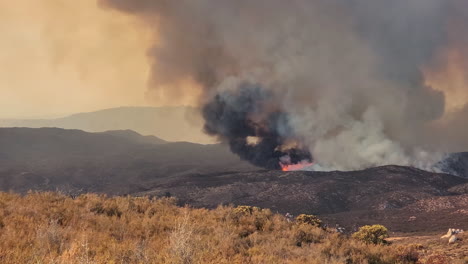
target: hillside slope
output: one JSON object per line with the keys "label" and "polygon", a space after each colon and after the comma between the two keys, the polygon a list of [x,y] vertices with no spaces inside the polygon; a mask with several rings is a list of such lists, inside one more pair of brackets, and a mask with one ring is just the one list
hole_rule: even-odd
{"label": "hillside slope", "polygon": [[[317,214],[332,223],[337,223],[348,228],[369,224],[382,223],[399,232],[440,231],[452,226],[468,229],[468,224],[465,220],[468,215],[468,192],[455,192],[468,183],[467,179],[445,174],[432,173],[408,167],[386,166],[351,172],[295,172],[265,171],[200,175],[193,175],[170,179],[149,192],[143,192],[138,195],[160,195],[169,192],[180,200],[181,204],[187,203],[195,206],[213,208],[220,204],[241,204],[265,207],[283,213],[289,212],[295,214],[302,213]],[[417,217],[409,221],[412,216]]]}
{"label": "hillside slope", "polygon": [[102,192],[112,194],[125,194],[145,190],[155,182],[180,175],[199,173],[208,173],[234,170],[238,171],[256,169],[228,151],[225,147],[218,145],[203,145],[184,142],[168,143],[154,137],[147,137],[128,131],[113,131],[102,133],[89,133],[77,130],[67,130],[55,128],[32,129],[28,128],[0,128],[0,190],[23,192],[30,190],[58,190],[66,192]]}

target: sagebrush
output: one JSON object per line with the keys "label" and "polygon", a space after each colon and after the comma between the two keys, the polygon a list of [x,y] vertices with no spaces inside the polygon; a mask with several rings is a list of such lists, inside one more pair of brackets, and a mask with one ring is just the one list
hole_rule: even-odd
{"label": "sagebrush", "polygon": [[214,210],[189,208],[176,206],[174,198],[155,199],[131,197],[110,197],[88,194],[73,198],[55,193],[30,193],[24,196],[10,193],[0,193],[0,263],[217,263],[337,263],[416,263],[415,257],[402,254],[402,250],[391,246],[367,244],[332,231],[317,227],[318,220],[314,217],[302,217],[307,224],[288,221],[281,215],[273,213],[269,210],[252,207],[239,207],[221,206]]}

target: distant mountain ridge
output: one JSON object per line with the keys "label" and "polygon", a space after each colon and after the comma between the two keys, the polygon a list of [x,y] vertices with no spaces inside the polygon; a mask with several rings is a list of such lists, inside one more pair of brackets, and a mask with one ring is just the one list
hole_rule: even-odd
{"label": "distant mountain ridge", "polygon": [[455,153],[449,154],[443,159],[435,165],[435,168],[440,171],[454,175],[460,176],[468,179],[468,152],[461,152],[459,153]]}
{"label": "distant mountain ridge", "polygon": [[168,141],[186,141],[200,143],[204,144],[215,143],[215,139],[204,134],[202,130],[202,122],[197,112],[197,109],[192,107],[119,107],[92,112],[75,114],[61,118],[49,119],[6,119],[0,120],[0,127],[28,127],[32,128],[53,127],[68,129],[77,129],[89,132],[101,132],[113,130],[132,130],[144,135],[153,135]]}
{"label": "distant mountain ridge", "polygon": [[163,144],[168,143],[168,142],[157,137],[152,135],[146,136],[144,136],[132,130],[109,130],[111,131],[99,132],[101,133],[109,135],[116,137],[120,139],[128,140],[136,143],[143,144]]}

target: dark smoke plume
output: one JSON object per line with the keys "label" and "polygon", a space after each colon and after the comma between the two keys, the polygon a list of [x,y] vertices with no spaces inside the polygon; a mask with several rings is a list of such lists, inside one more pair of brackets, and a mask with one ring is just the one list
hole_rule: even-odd
{"label": "dark smoke plume", "polygon": [[[437,69],[443,66],[439,55],[454,47],[458,48],[457,59],[460,65],[468,65],[467,37],[458,37],[468,35],[468,1],[462,0],[189,0],[98,0],[103,7],[112,8],[140,17],[154,31],[155,41],[148,53],[151,61],[150,90],[157,90],[175,97],[183,95],[189,89],[179,84],[181,80],[190,79],[201,86],[200,102],[207,132],[230,145],[233,152],[261,167],[277,168],[282,156],[290,154],[292,163],[312,158],[325,169],[354,169],[387,164],[411,165],[422,167],[436,159],[438,151],[452,151],[454,146],[468,148],[468,137],[449,138],[449,133],[467,121],[467,116],[458,108],[447,114],[447,104],[453,89],[444,87],[432,87],[427,81],[423,68]],[[448,116],[454,120],[444,121]]]}
{"label": "dark smoke plume", "polygon": [[[238,154],[241,158],[249,161],[256,166],[272,169],[281,169],[280,162],[284,163],[283,165],[295,164],[305,160],[310,162],[312,159],[308,150],[302,147],[296,146],[291,147],[285,146],[289,141],[294,140],[294,133],[288,122],[287,114],[277,110],[272,111],[268,111],[269,104],[273,96],[267,93],[259,86],[243,82],[237,90],[231,91],[224,91],[216,95],[213,100],[207,103],[203,108],[202,113],[206,122],[205,127],[205,131],[209,134],[220,137],[221,140],[227,142],[234,153]],[[249,138],[253,138],[255,142],[249,142]],[[282,157],[288,157],[288,159],[281,160]]]}

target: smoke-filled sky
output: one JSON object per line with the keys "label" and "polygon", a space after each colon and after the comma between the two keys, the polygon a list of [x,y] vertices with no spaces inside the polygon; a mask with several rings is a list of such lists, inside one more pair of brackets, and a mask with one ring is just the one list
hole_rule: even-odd
{"label": "smoke-filled sky", "polygon": [[152,61],[149,80],[149,90],[168,89],[175,95],[189,92],[180,80],[190,80],[198,85],[205,123],[205,131],[230,145],[233,152],[259,166],[275,168],[277,159],[313,159],[319,166],[331,169],[356,169],[383,164],[420,165],[436,158],[435,153],[468,149],[466,104],[468,100],[466,84],[468,55],[468,2],[461,0],[266,0],[138,0],[99,0],[102,7],[139,17],[152,31],[159,41],[153,43],[149,51]]}
{"label": "smoke-filled sky", "polygon": [[304,158],[330,169],[356,169],[383,164],[422,165],[444,152],[468,150],[468,88],[468,3],[464,0],[238,0],[85,0],[78,1],[56,0],[32,1],[20,0],[0,4],[1,26],[0,55],[4,68],[0,77],[4,115],[46,114],[126,104],[195,104],[201,107],[207,133],[230,145],[233,152],[259,166],[276,168],[278,159],[295,163]]}
{"label": "smoke-filled sky", "polygon": [[0,5],[0,61],[1,65],[0,78],[0,101],[1,109],[0,118],[55,116],[77,112],[89,111],[111,107],[131,105],[149,105],[186,104],[190,101],[186,99],[178,101],[147,93],[147,85],[149,74],[149,62],[147,58],[147,51],[155,37],[141,21],[125,14],[100,8],[96,0],[42,0],[38,1],[24,0],[1,0]]}

